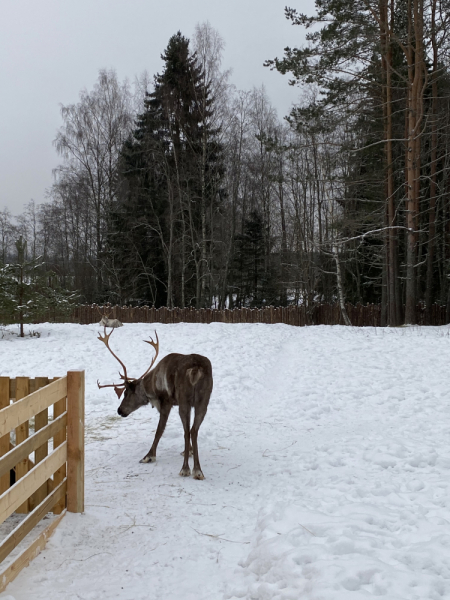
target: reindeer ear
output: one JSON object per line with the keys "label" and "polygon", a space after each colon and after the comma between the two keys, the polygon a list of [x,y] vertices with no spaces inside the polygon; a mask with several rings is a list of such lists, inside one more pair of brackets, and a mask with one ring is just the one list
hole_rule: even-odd
{"label": "reindeer ear", "polygon": [[125,388],[124,387],[120,387],[114,386],[114,390],[117,395],[117,396],[119,400],[120,398],[123,393]]}

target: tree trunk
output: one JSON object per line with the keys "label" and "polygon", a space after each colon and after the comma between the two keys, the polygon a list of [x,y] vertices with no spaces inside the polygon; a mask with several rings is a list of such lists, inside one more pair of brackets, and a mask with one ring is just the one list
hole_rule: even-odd
{"label": "tree trunk", "polygon": [[388,0],[382,0],[380,4],[381,20],[381,33],[384,50],[383,64],[385,73],[384,111],[385,115],[385,137],[386,141],[385,152],[387,179],[386,177],[387,209],[387,224],[389,228],[385,239],[386,243],[387,324],[395,327],[401,323],[401,311],[398,301],[399,297],[398,288],[398,232],[396,228],[396,212],[394,186],[393,156],[392,100],[392,53],[391,34],[394,24],[394,9],[392,0],[390,8],[390,20]]}
{"label": "tree trunk", "polygon": [[279,195],[281,226],[281,271],[280,294],[280,306],[287,306],[287,291],[286,287],[287,283],[287,239],[286,224],[284,202],[284,194],[282,176],[282,160],[281,158],[280,172]]}
{"label": "tree trunk", "polygon": [[334,244],[333,249],[333,257],[335,261],[336,267],[336,279],[340,309],[344,320],[345,325],[351,326],[351,322],[348,316],[345,305],[345,300],[342,282],[342,278],[340,262],[338,254],[337,248]]}
{"label": "tree trunk", "polygon": [[417,250],[420,183],[420,127],[422,119],[422,112],[424,56],[423,51],[423,7],[420,0],[413,0],[413,7],[409,2],[408,27],[408,47],[407,58],[409,77],[407,104],[407,122],[408,126],[406,154],[407,190],[407,209],[406,222],[407,226],[406,287],[406,297],[405,324],[412,324],[416,323],[416,264]]}
{"label": "tree trunk", "polygon": [[432,16],[431,37],[433,53],[432,92],[431,146],[430,187],[429,220],[427,263],[426,290],[426,321],[429,325],[431,316],[431,305],[433,301],[433,276],[436,227],[436,204],[437,182],[437,157],[438,135],[437,113],[438,93],[437,79],[438,59],[438,52],[436,36],[436,24],[435,20],[436,12],[436,0],[432,0]]}

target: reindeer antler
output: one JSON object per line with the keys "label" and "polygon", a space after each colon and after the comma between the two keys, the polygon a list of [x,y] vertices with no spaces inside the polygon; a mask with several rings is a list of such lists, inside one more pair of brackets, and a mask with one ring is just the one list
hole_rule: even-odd
{"label": "reindeer antler", "polygon": [[113,387],[115,392],[119,399],[120,399],[121,396],[125,389],[125,385],[109,384],[100,385],[99,380],[97,380],[97,384],[99,389],[107,387]]}
{"label": "reindeer antler", "polygon": [[99,314],[102,319],[105,317],[107,319],[109,319],[109,316],[111,311],[106,312],[105,310],[105,306],[103,306],[103,308],[104,312],[101,311],[99,306],[97,305],[95,305]]}
{"label": "reindeer antler", "polygon": [[159,341],[157,333],[155,332],[156,342],[153,341],[153,338],[150,338],[150,340],[142,340],[145,342],[150,344],[155,350],[155,355],[152,360],[151,364],[145,372],[139,379],[141,379],[147,375],[149,371],[150,371],[156,360],[158,356],[159,352]]}
{"label": "reindeer antler", "polygon": [[[125,381],[135,381],[135,378],[129,378],[124,364],[112,350],[109,345],[109,339],[114,330],[113,328],[109,334],[107,334],[105,325],[103,337],[100,332],[98,339],[103,342],[108,349],[120,364],[122,366],[124,373],[123,375],[119,373],[121,379]],[[153,346],[155,350],[155,354],[150,365],[143,375],[138,379],[142,379],[151,369],[156,360],[159,353],[159,338],[155,330],[156,341],[155,343],[151,337],[150,340],[142,340]],[[101,385],[97,379],[98,388],[113,387],[119,399],[120,398],[125,388],[125,384],[107,384]]]}
{"label": "reindeer antler", "polygon": [[109,339],[114,330],[113,328],[109,334],[107,334],[106,329],[106,325],[104,328],[104,336],[102,337],[101,333],[99,333],[99,337],[96,339],[98,339],[104,343],[110,352],[116,359],[119,362],[123,369],[124,373],[123,375],[119,373],[120,377],[126,381],[129,380],[127,373],[126,368],[124,364],[112,350],[109,345]]}

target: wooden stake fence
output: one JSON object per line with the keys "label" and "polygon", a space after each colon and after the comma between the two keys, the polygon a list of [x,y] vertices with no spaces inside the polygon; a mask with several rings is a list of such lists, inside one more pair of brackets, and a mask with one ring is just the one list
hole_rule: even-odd
{"label": "wooden stake fence", "polygon": [[[218,322],[225,323],[282,323],[295,326],[316,325],[335,325],[344,324],[338,304],[316,303],[310,306],[306,305],[282,307],[269,306],[261,308],[210,309],[178,308],[169,309],[165,307],[157,308],[146,306],[137,307],[113,305],[81,305],[74,308],[71,315],[58,315],[55,311],[43,313],[35,322],[69,322],[87,324],[99,322],[101,313],[112,319],[117,318],[124,323],[208,323]],[[381,326],[381,304],[354,305],[347,302],[346,307],[347,313],[353,326]],[[416,323],[420,325],[443,325],[450,322],[445,305],[433,304],[428,314],[422,304],[416,306]],[[9,323],[8,319],[0,314],[0,323]]]}
{"label": "wooden stake fence", "polygon": [[[269,324],[282,323],[294,326],[319,325],[333,325],[344,324],[340,309],[338,304],[317,303],[308,307],[304,305],[297,306],[279,307],[269,306],[258,309],[245,308],[225,309],[212,309],[176,308],[170,309],[165,307],[157,308],[145,306],[140,307],[120,306],[112,306],[82,305],[75,308],[71,320],[81,324],[94,323],[100,321],[100,314],[119,319],[124,323],[211,323],[215,322],[228,323],[264,323]],[[381,326],[381,305],[377,304],[363,305],[346,303],[346,309],[353,326]],[[424,305],[417,305],[416,320],[419,325],[443,325],[448,323],[446,306],[436,304],[432,305],[428,320]]]}
{"label": "wooden stake fence", "polygon": [[[0,562],[4,560],[49,511],[57,515],[37,537],[0,575],[0,594],[17,575],[44,547],[47,540],[66,512],[82,512],[84,508],[84,371],[69,371],[65,377],[55,379],[19,377],[15,379],[0,376],[0,524],[15,512],[27,515],[13,531],[0,544]],[[10,442],[11,431],[15,431],[16,445]],[[49,415],[49,409],[53,405],[53,415]],[[30,434],[34,418],[34,434]],[[34,461],[29,457],[34,452]],[[49,440],[53,442],[49,451]]]}

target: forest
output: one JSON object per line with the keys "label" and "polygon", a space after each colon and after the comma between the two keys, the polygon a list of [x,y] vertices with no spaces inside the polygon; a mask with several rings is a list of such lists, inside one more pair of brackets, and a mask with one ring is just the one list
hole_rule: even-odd
{"label": "forest", "polygon": [[209,23],[198,24],[190,38],[176,31],[162,51],[162,72],[121,83],[113,70],[101,70],[92,90],[81,90],[78,102],[61,107],[62,124],[53,142],[61,159],[45,204],[29,203],[21,216],[13,218],[7,209],[0,213],[0,263],[7,265],[16,260],[17,239],[25,239],[29,260],[40,260],[60,288],[74,292],[82,302],[175,307],[220,308],[309,305],[320,302],[339,302],[346,323],[345,302],[380,305],[382,325],[414,324],[418,303],[428,312],[434,303],[445,305],[450,321],[450,113],[449,34],[450,5],[448,0],[316,0],[316,13],[311,16],[287,7],[283,16],[307,35],[303,47],[285,49],[279,57],[261,56],[266,67],[286,75],[284,85],[297,85],[300,98],[289,114],[280,119],[264,89],[238,90],[231,82],[231,73],[223,68],[224,39]]}

